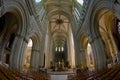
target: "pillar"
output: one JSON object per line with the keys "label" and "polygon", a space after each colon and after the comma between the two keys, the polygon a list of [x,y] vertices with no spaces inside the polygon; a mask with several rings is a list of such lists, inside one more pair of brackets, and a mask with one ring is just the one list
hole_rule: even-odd
{"label": "pillar", "polygon": [[96,70],[100,70],[101,69],[106,68],[107,64],[106,66],[106,57],[104,49],[104,44],[103,46],[102,40],[100,36],[97,36],[95,37],[91,39],[90,38],[90,43],[93,51],[94,61],[94,65]]}
{"label": "pillar", "polygon": [[50,68],[50,64],[52,60],[52,41],[50,33],[48,33],[46,34],[45,43],[45,66],[46,68]]}
{"label": "pillar", "polygon": [[23,60],[26,47],[27,47],[27,40],[25,40],[25,37],[21,35],[19,35],[17,34],[14,41],[12,48],[10,59],[10,68],[17,70],[22,70],[22,69],[24,62]]}
{"label": "pillar", "polygon": [[4,43],[1,37],[0,39],[0,61],[3,61],[3,58],[4,54],[3,52],[4,50],[3,51],[4,47],[3,43]]}
{"label": "pillar", "polygon": [[38,49],[32,49],[31,57],[30,64],[30,69],[34,71],[40,70],[39,69],[39,58],[40,50]]}
{"label": "pillar", "polygon": [[44,53],[45,49],[44,51],[45,47],[45,39],[44,38],[40,38],[42,39],[39,45],[40,45],[40,49],[39,58],[39,67],[45,66],[44,63],[44,57],[45,51]]}

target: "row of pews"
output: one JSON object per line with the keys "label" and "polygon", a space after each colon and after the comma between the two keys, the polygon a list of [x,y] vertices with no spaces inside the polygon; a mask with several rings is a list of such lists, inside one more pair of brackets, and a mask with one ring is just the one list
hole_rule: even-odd
{"label": "row of pews", "polygon": [[10,68],[5,67],[2,65],[0,65],[0,80],[49,80],[50,78],[48,74],[44,72],[40,71],[42,72],[38,71],[40,72],[36,72],[30,71],[25,73],[23,72],[15,71],[8,69]]}
{"label": "row of pews", "polygon": [[86,71],[82,72],[79,70],[77,70],[76,76],[75,76],[71,79],[68,80],[120,80],[120,64],[118,64],[116,65],[111,68],[107,68],[100,71],[95,72],[97,71]]}
{"label": "row of pews", "polygon": [[50,75],[49,75],[46,73],[41,71],[39,72],[32,72],[32,76],[34,76],[34,80],[50,80]]}
{"label": "row of pews", "polygon": [[[116,65],[110,68],[108,68],[98,71],[89,71],[87,70],[88,71],[83,71],[77,70],[76,75],[68,75],[68,80],[120,80],[120,64],[116,64]],[[14,71],[9,69],[10,68],[5,67],[2,65],[0,65],[0,80],[50,80],[50,76],[46,73],[42,71],[36,72],[31,71],[27,72],[22,72],[22,73],[18,71]]]}

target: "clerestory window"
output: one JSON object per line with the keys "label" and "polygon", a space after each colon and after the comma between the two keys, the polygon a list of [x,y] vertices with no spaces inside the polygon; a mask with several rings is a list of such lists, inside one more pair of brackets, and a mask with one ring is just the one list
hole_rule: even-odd
{"label": "clerestory window", "polygon": [[36,3],[38,3],[42,0],[35,0]]}
{"label": "clerestory window", "polygon": [[83,0],[76,0],[82,5],[83,5]]}

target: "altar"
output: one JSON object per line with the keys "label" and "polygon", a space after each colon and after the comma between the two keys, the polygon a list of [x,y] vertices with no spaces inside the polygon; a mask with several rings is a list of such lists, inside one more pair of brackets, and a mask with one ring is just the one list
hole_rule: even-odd
{"label": "altar", "polygon": [[50,76],[50,80],[68,80],[68,75],[75,75],[76,74],[76,70],[70,69],[69,69],[65,71],[54,71],[50,69],[48,69],[47,72]]}
{"label": "altar", "polygon": [[67,75],[50,75],[50,80],[68,80]]}

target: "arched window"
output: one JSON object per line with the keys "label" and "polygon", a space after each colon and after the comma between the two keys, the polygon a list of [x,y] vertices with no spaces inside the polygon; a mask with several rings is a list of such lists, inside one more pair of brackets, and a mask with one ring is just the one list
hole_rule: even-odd
{"label": "arched window", "polygon": [[29,69],[30,65],[31,54],[33,43],[31,39],[29,39],[29,40],[26,51],[25,56],[24,65],[24,69],[27,69],[25,70]]}
{"label": "arched window", "polygon": [[29,38],[28,47],[32,47],[33,44],[31,38],[30,40]]}
{"label": "arched window", "polygon": [[58,51],[60,52],[61,51],[59,46]]}
{"label": "arched window", "polygon": [[83,0],[76,0],[82,5],[83,5]]}
{"label": "arched window", "polygon": [[64,48],[62,46],[61,49],[62,53],[64,50]]}
{"label": "arched window", "polygon": [[79,23],[80,18],[80,14],[78,10],[76,9],[78,8],[74,8],[74,13],[73,13],[75,17],[75,18]]}
{"label": "arched window", "polygon": [[56,47],[55,50],[56,51],[59,49]]}
{"label": "arched window", "polygon": [[36,3],[38,3],[42,0],[35,0]]}
{"label": "arched window", "polygon": [[92,48],[90,43],[88,43],[87,48],[87,63],[89,70],[94,70],[94,60],[93,55]]}

